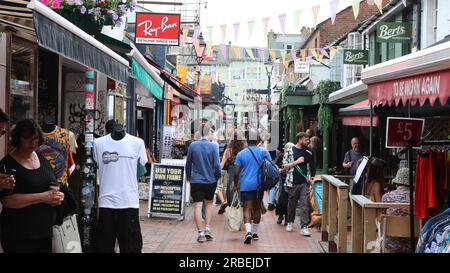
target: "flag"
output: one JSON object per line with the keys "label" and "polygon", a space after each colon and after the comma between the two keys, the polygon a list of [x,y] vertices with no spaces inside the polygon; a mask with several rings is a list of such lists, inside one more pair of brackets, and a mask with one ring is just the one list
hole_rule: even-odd
{"label": "flag", "polygon": [[183,36],[182,43],[185,44],[186,42],[189,30],[187,27],[184,27],[183,30]]}
{"label": "flag", "polygon": [[289,65],[289,61],[283,61],[283,64],[285,68],[285,70],[288,70]]}
{"label": "flag", "polygon": [[177,65],[176,70],[177,68],[177,75],[180,79],[181,82],[186,83],[187,81],[188,66],[181,65]]}
{"label": "flag", "polygon": [[337,52],[338,50],[336,48],[332,47],[330,49],[330,60],[332,60]]}
{"label": "flag", "polygon": [[222,43],[224,43],[226,38],[226,30],[227,26],[228,25],[224,24],[220,26],[221,28],[222,39]]}
{"label": "flag", "polygon": [[312,7],[313,17],[313,22],[315,28],[317,26],[317,22],[320,10],[320,5],[317,5]]}
{"label": "flag", "polygon": [[300,52],[301,57],[301,61],[305,61],[307,53],[307,50],[305,49],[301,49]]}
{"label": "flag", "polygon": [[327,49],[321,48],[318,49],[319,51],[322,55],[327,57],[328,59],[329,57],[329,56],[326,50]]}
{"label": "flag", "polygon": [[259,58],[262,59],[260,60],[264,62],[265,60],[265,48],[258,48],[258,50]]}
{"label": "flag", "polygon": [[383,0],[375,0],[375,3],[380,12],[381,14],[383,9],[382,4]]}
{"label": "flag", "polygon": [[311,56],[307,56],[306,59],[307,64],[310,65],[312,62],[313,64],[313,57]]}
{"label": "flag", "polygon": [[280,50],[281,57],[283,62],[286,60],[286,56],[287,54],[286,50]]}
{"label": "flag", "polygon": [[252,50],[253,49],[249,48],[244,49],[246,50],[248,56],[252,59],[254,59],[254,55]]}
{"label": "flag", "polygon": [[271,57],[271,60],[274,61],[276,60],[276,53],[274,49],[269,49],[269,53]]}
{"label": "flag", "polygon": [[212,41],[213,26],[208,26],[207,29],[208,40],[211,41]]}
{"label": "flag", "polygon": [[248,39],[250,40],[252,37],[253,33],[254,21],[249,21],[248,24]]}
{"label": "flag", "polygon": [[292,49],[293,50],[290,50],[292,60],[295,61],[297,59],[296,54],[296,50]]}
{"label": "flag", "polygon": [[360,8],[360,0],[353,0],[352,6],[353,8],[353,10],[355,21],[357,17],[358,17]]}
{"label": "flag", "polygon": [[199,33],[200,35],[201,30],[200,26],[196,26],[194,29],[193,37],[192,38],[192,42],[195,43],[198,39]]}
{"label": "flag", "polygon": [[330,16],[332,23],[333,24],[334,24],[336,16],[338,6],[339,2],[339,0],[334,0],[330,2]]}
{"label": "flag", "polygon": [[233,26],[234,26],[235,42],[237,42],[238,36],[240,25],[240,23],[238,22],[236,24],[235,22]]}
{"label": "flag", "polygon": [[271,17],[264,17],[263,20],[263,33],[266,37],[267,36],[268,30],[268,26],[270,18]]}
{"label": "flag", "polygon": [[281,33],[284,34],[285,34],[285,28],[286,14],[281,14],[278,16],[279,20],[281,29]]}
{"label": "flag", "polygon": [[407,5],[407,1],[406,0],[402,0],[404,6],[406,7]]}
{"label": "flag", "polygon": [[294,12],[294,31],[298,28],[300,28],[299,25],[303,12],[303,10],[298,10]]}
{"label": "flag", "polygon": [[225,61],[226,59],[227,61],[227,48],[225,44],[220,44],[220,50],[222,55]]}
{"label": "flag", "polygon": [[235,58],[239,59],[241,58],[240,47],[234,46],[232,48]]}

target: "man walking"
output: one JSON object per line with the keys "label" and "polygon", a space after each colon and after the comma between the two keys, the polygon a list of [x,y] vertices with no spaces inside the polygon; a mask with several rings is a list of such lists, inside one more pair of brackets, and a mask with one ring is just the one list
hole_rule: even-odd
{"label": "man walking", "polygon": [[311,236],[308,228],[309,220],[309,197],[310,193],[309,188],[309,181],[311,181],[311,177],[307,176],[308,172],[308,164],[311,176],[314,176],[316,170],[312,151],[307,148],[309,143],[309,136],[303,132],[299,132],[296,137],[296,145],[286,153],[283,159],[283,169],[287,171],[286,184],[288,191],[288,210],[287,221],[288,223],[286,229],[289,232],[293,230],[293,225],[295,218],[295,214],[298,200],[300,200],[300,224],[301,234],[305,236]]}
{"label": "man walking", "polygon": [[[186,164],[186,172],[187,180],[191,185],[191,194],[194,204],[194,212],[195,222],[198,232],[198,236],[197,241],[201,243],[203,242],[212,240],[213,238],[211,231],[211,222],[213,206],[212,202],[217,185],[217,181],[221,176],[219,153],[219,148],[217,144],[210,141],[210,137],[212,133],[211,127],[207,124],[202,124],[202,138],[194,142],[189,146]],[[205,228],[203,229],[201,213],[203,201],[205,205]]]}

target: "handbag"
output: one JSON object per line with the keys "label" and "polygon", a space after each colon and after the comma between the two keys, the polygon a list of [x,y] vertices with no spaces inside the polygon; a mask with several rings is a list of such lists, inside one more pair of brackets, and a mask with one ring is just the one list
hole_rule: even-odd
{"label": "handbag", "polygon": [[243,208],[241,207],[238,193],[237,190],[234,194],[233,199],[231,206],[226,209],[226,213],[227,223],[226,225],[229,230],[233,232],[237,232],[240,231],[242,225],[244,220],[243,213]]}
{"label": "handbag", "polygon": [[77,224],[76,214],[65,217],[63,221],[62,225],[57,225],[53,226],[53,232],[52,245],[53,253],[82,253],[81,242]]}

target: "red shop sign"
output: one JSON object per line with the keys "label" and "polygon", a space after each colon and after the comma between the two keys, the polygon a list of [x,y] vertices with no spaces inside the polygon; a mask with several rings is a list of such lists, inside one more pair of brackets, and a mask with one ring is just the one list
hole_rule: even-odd
{"label": "red shop sign", "polygon": [[370,84],[368,88],[368,98],[375,104],[390,105],[394,102],[397,107],[401,100],[404,106],[408,100],[410,102],[413,107],[418,100],[421,107],[428,98],[431,106],[434,106],[435,101],[439,99],[441,105],[445,105],[450,94],[450,70],[442,71],[424,74],[393,80],[378,83]]}
{"label": "red shop sign", "polygon": [[407,147],[411,146],[414,147],[418,147],[421,145],[417,145],[421,139],[424,127],[424,119],[410,118],[401,118],[387,117],[386,143],[386,148],[396,148]]}
{"label": "red shop sign", "polygon": [[136,44],[147,44],[179,46],[180,26],[180,14],[172,14],[150,13],[136,13],[136,17],[135,40]]}

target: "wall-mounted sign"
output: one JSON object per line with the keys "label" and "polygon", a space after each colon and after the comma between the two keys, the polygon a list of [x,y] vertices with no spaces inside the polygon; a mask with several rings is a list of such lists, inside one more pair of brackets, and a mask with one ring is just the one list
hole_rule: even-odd
{"label": "wall-mounted sign", "polygon": [[420,145],[418,144],[421,139],[424,127],[425,119],[409,118],[403,118],[387,117],[386,142],[386,148],[391,148],[414,147],[419,147]]}
{"label": "wall-mounted sign", "polygon": [[397,23],[389,22],[391,23],[383,22],[377,26],[376,42],[383,43],[388,42],[392,43],[411,42],[412,32],[412,27],[411,23]]}
{"label": "wall-mounted sign", "polygon": [[296,59],[294,62],[294,71],[295,73],[304,74],[308,74],[310,72],[309,65],[307,62],[303,62],[299,60],[301,59]]}
{"label": "wall-mounted sign", "polygon": [[354,64],[361,65],[368,64],[368,50],[353,50],[345,49],[344,52],[343,64]]}
{"label": "wall-mounted sign", "polygon": [[180,26],[180,14],[172,14],[150,13],[136,13],[136,17],[135,40],[136,44],[147,44],[179,46]]}

